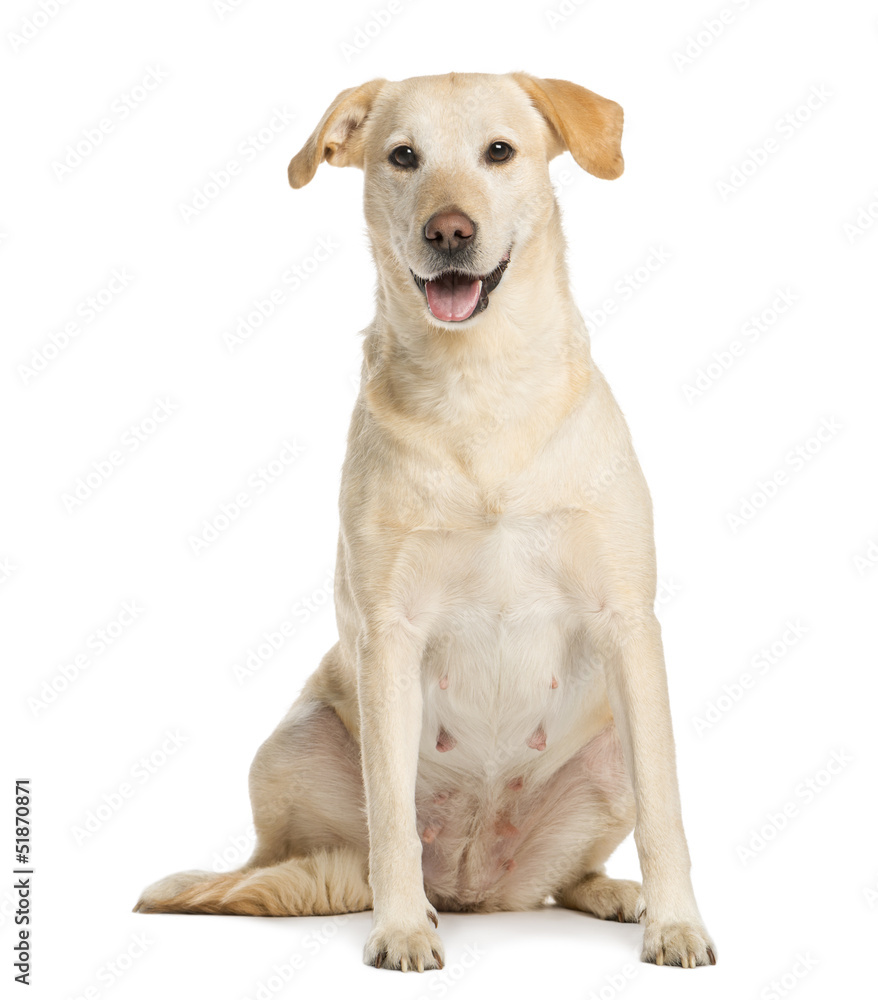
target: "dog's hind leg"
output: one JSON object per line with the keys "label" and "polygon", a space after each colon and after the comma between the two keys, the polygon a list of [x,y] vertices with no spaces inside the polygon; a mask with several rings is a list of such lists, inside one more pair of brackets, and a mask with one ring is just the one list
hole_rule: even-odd
{"label": "dog's hind leg", "polygon": [[332,708],[324,703],[313,702],[296,705],[259,749],[250,769],[250,795],[257,841],[253,855],[245,867],[265,867],[327,847],[353,847],[368,855],[368,835],[359,747]]}
{"label": "dog's hind leg", "polygon": [[368,881],[368,838],[358,746],[331,706],[319,702],[299,701],[260,748],[251,768],[250,788],[257,842],[252,858],[238,871],[220,874],[207,871],[184,871],[167,877],[146,888],[134,910],[141,912],[219,913],[261,915],[298,915],[339,913],[372,908],[372,896]]}

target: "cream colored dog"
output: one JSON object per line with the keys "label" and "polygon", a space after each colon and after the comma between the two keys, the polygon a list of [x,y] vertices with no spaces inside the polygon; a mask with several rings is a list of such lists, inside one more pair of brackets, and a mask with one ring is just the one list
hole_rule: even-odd
{"label": "cream colored dog", "polygon": [[[376,318],[366,332],[361,389],[354,411],[341,490],[335,600],[340,637],[252,764],[251,796],[258,841],[251,861],[235,873],[180,872],[148,887],[136,908],[142,911],[274,915],[327,914],[372,908],[375,916],[364,954],[367,964],[405,970],[443,967],[436,910],[490,911],[535,908],[547,899],[607,919],[645,922],[643,960],[692,968],[714,962],[714,949],[695,904],[682,823],[660,630],[653,611],[656,581],[650,498],[619,408],[591,357],[588,334],[569,292],[564,239],[547,163],[564,149],[597,178],[616,178],[622,171],[620,106],[570,82],[513,75],[452,74],[390,82],[379,79],[339,94],[289,168],[293,188],[309,183],[322,161],[365,170],[365,212],[378,274]],[[633,826],[644,884],[607,878],[603,864]]]}

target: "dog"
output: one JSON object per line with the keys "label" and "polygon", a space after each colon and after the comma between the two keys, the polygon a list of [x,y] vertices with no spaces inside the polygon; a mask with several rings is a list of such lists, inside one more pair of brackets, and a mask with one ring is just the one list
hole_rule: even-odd
{"label": "dog", "polygon": [[[192,871],[169,876],[144,890],[137,911],[269,915],[331,914],[373,909],[363,961],[376,967],[421,971],[444,966],[437,911],[523,910],[554,902],[604,919],[644,923],[643,961],[689,968],[715,963],[715,949],[696,906],[681,815],[663,650],[654,608],[656,580],[651,501],[623,416],[591,357],[588,333],[569,291],[564,237],[547,163],[566,149],[586,172],[607,180],[622,174],[622,107],[574,83],[515,72],[505,75],[453,73],[394,82],[378,79],[339,93],[288,168],[293,189],[308,184],[322,162],[364,170],[364,209],[377,275],[376,316],[365,332],[361,382],[342,473],[335,593],[339,638],[251,765],[250,790],[257,844],[243,868],[228,874]],[[607,878],[604,862],[633,828],[643,883]]]}

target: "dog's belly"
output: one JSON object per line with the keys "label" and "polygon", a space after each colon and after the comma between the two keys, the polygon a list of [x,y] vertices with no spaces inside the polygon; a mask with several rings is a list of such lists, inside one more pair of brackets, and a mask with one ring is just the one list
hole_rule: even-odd
{"label": "dog's belly", "polygon": [[524,519],[480,533],[462,533],[446,538],[447,574],[442,583],[448,594],[432,595],[440,613],[422,664],[423,716],[417,795],[419,832],[423,843],[425,880],[446,907],[497,909],[534,905],[580,863],[584,852],[610,819],[629,815],[631,792],[608,704],[602,668],[589,662],[580,609],[559,575],[553,549],[563,542],[549,518]]}
{"label": "dog's belly", "polygon": [[547,776],[525,766],[511,777],[484,776],[463,781],[458,771],[421,762],[416,800],[418,829],[421,840],[423,872],[428,896],[439,909],[482,911],[527,909],[539,905],[550,894],[602,865],[608,853],[601,847],[610,832],[613,846],[634,826],[634,799],[614,725],[610,724]]}
{"label": "dog's belly", "polygon": [[551,612],[550,601],[530,595],[505,602],[470,603],[464,622],[453,623],[430,643],[422,664],[423,714],[421,759],[437,762],[465,777],[498,779],[512,772],[536,770],[546,773],[558,766],[606,723],[608,712],[603,672],[588,663],[583,635]]}
{"label": "dog's belly", "polygon": [[499,779],[508,773],[536,769],[546,777],[610,721],[603,671],[588,656],[584,620],[594,609],[585,606],[583,582],[565,579],[561,554],[565,540],[560,516],[500,516],[492,526],[433,535],[422,542],[412,540],[406,563],[420,567],[403,599],[412,620],[426,612],[430,623],[427,644],[421,667],[423,702],[421,760],[440,763],[467,778],[492,776]]}

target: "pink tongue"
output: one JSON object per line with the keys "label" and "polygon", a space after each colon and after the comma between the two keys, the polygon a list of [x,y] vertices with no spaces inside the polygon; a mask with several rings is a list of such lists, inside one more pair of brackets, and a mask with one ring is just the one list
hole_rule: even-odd
{"label": "pink tongue", "polygon": [[458,321],[466,319],[473,313],[479,301],[481,286],[481,278],[469,279],[462,275],[452,273],[426,283],[426,293],[429,307],[434,317],[447,321]]}

